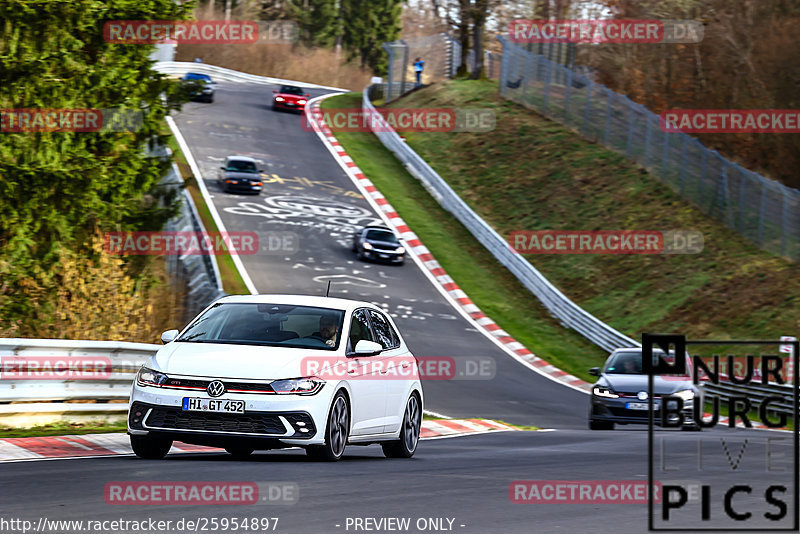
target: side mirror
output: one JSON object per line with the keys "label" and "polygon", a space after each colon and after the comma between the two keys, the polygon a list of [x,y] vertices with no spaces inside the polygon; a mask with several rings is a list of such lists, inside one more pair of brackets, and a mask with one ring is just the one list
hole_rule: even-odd
{"label": "side mirror", "polygon": [[598,378],[601,374],[601,369],[598,367],[594,367],[588,370],[589,374],[593,376],[598,376]]}
{"label": "side mirror", "polygon": [[354,352],[355,355],[368,356],[376,355],[383,351],[382,346],[378,343],[372,341],[364,340],[360,340],[356,345]]}
{"label": "side mirror", "polygon": [[275,89],[274,88],[273,93],[278,93],[278,91],[279,90]]}
{"label": "side mirror", "polygon": [[307,98],[311,97],[310,96],[310,94],[305,94],[304,96]]}
{"label": "side mirror", "polygon": [[166,344],[171,342],[179,335],[179,330],[175,329],[165,331],[161,335],[161,339],[162,343]]}
{"label": "side mirror", "polygon": [[220,166],[220,169],[224,171],[225,169],[226,171],[226,167],[224,166]]}

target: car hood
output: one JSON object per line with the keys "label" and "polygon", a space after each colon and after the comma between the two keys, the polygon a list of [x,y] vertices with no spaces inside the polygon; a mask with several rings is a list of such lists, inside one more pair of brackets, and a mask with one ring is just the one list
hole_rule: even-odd
{"label": "car hood", "polygon": [[308,357],[327,358],[336,357],[333,352],[296,348],[181,342],[173,342],[160,349],[154,358],[156,369],[167,374],[189,375],[207,377],[249,379],[271,379],[294,378],[302,376],[303,359]]}
{"label": "car hood", "polygon": [[[648,375],[614,374],[603,374],[596,384],[610,387],[614,392],[631,393],[635,393],[648,390]],[[690,379],[655,376],[653,386],[655,395],[665,395],[675,393],[682,390],[693,389],[693,385]]]}
{"label": "car hood", "polygon": [[225,171],[225,177],[228,179],[251,179],[260,180],[260,173],[252,173],[232,171]]}
{"label": "car hood", "polygon": [[401,246],[401,244],[369,239],[366,239],[366,242],[368,242],[375,247],[386,250],[393,250]]}

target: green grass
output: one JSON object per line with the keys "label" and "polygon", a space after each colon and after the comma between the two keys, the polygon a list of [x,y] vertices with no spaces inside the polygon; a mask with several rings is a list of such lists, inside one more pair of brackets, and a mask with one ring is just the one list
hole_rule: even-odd
{"label": "green grass", "polygon": [[0,427],[0,439],[7,438],[34,437],[60,435],[75,435],[95,433],[103,433],[126,432],[127,428],[124,418],[121,422],[115,423],[56,423],[28,428],[16,428]]}
{"label": "green grass", "polygon": [[[340,133],[335,136],[360,168],[387,198],[400,215],[431,251],[446,271],[482,310],[515,338],[536,354],[554,364],[588,380],[588,368],[602,364],[607,354],[572,331],[566,331],[517,280],[514,276],[496,262],[489,252],[457,221],[450,216],[380,143],[373,135],[365,133]],[[351,108],[359,105],[361,95],[352,93],[327,99],[323,103],[323,108]]]}
{"label": "green grass", "polygon": [[[205,228],[209,232],[218,232],[219,230],[203,197],[186,159],[168,128],[165,127],[164,134],[169,134],[168,145],[173,152],[175,160]],[[218,254],[216,258],[224,291],[230,294],[250,294],[233,261],[232,257],[228,254]]]}
{"label": "green grass", "polygon": [[[580,137],[576,132],[498,95],[496,81],[451,81],[416,91],[391,105],[402,108],[488,108],[496,112],[496,130],[486,133],[405,133],[406,140],[480,216],[504,236],[515,230],[686,230],[702,232],[706,246],[701,254],[601,255],[526,255],[527,259],[572,300],[606,323],[637,340],[643,332],[679,332],[691,339],[776,339],[782,335],[797,335],[800,323],[800,265],[761,250],[714,219],[708,217],[646,171],[623,156]],[[572,331],[562,328],[538,303],[450,214],[442,210],[424,189],[370,133],[342,133],[336,134],[350,155],[418,235],[452,277],[483,311],[533,352],[557,366],[588,380],[587,368],[601,364],[605,354]],[[359,93],[327,98],[322,107],[352,107],[360,105]]]}

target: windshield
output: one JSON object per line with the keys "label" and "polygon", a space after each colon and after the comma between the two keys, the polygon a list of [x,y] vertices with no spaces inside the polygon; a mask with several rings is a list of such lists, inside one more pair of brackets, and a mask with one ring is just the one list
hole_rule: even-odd
{"label": "windshield", "polygon": [[383,230],[369,230],[366,235],[366,238],[371,240],[382,241],[393,243],[399,243],[398,239],[392,232]]}
{"label": "windshield", "polygon": [[[642,352],[622,352],[618,353],[606,363],[606,366],[603,372],[607,374],[634,374],[639,375],[644,373],[642,366]],[[671,364],[674,363],[675,358],[673,352],[666,356],[662,352],[656,351],[655,353],[662,357],[665,361]],[[690,375],[666,374],[658,374],[658,376],[665,376],[686,377]],[[690,361],[687,357],[687,368],[691,370]]]}
{"label": "windshield", "polygon": [[236,160],[229,160],[227,164],[226,170],[229,171],[254,173],[258,172],[255,163],[250,161]]}
{"label": "windshield", "polygon": [[208,75],[196,73],[187,73],[184,79],[187,80],[198,80],[209,83],[211,82],[211,78]]}
{"label": "windshield", "polygon": [[181,342],[214,343],[292,347],[325,350],[334,350],[338,347],[344,312],[340,310],[314,307],[277,304],[238,303],[221,303],[214,306],[196,319],[176,341]]}
{"label": "windshield", "polygon": [[280,93],[296,95],[303,95],[303,92],[301,88],[294,86],[282,86],[279,91]]}

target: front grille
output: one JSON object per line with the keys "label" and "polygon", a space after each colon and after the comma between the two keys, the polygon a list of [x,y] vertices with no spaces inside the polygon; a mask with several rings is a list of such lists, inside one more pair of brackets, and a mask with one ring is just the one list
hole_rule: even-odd
{"label": "front grille", "polygon": [[232,432],[252,434],[275,434],[284,435],[287,431],[278,416],[273,414],[222,414],[176,410],[155,407],[145,420],[146,427],[174,430],[186,430],[216,432]]}
{"label": "front grille", "polygon": [[[274,391],[270,384],[257,382],[231,381],[222,380],[227,392],[244,392],[257,393],[274,394]],[[212,380],[205,380],[173,377],[169,377],[165,383],[164,387],[179,389],[184,389],[205,390]]]}

